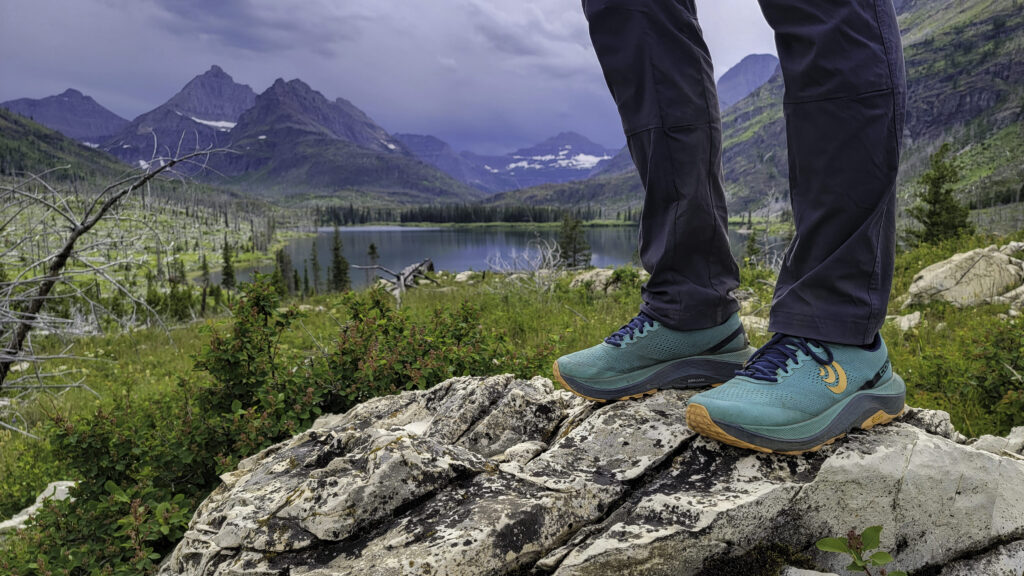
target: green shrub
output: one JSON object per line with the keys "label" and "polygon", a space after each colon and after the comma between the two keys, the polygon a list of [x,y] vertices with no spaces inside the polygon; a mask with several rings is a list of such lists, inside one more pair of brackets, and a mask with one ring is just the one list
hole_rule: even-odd
{"label": "green shrub", "polygon": [[36,440],[9,432],[0,432],[0,438],[5,448],[0,454],[0,518],[8,518],[31,504],[49,482],[60,479],[70,479],[61,463],[55,459],[48,442]]}
{"label": "green shrub", "polygon": [[425,323],[415,323],[406,312],[395,308],[391,297],[381,289],[359,293],[348,293],[343,300],[352,320],[343,329],[329,357],[327,370],[334,380],[332,398],[329,407],[332,411],[340,411],[371,397],[414,389],[423,389],[454,376],[491,374],[509,372],[529,377],[547,367],[551,346],[542,346],[537,350],[521,350],[511,342],[506,334],[482,325],[480,308],[464,301],[451,308],[437,308]]}
{"label": "green shrub", "polygon": [[281,338],[299,315],[294,309],[281,309],[279,292],[273,283],[261,278],[257,282],[241,285],[242,297],[234,308],[234,322],[229,333],[222,333],[210,328],[210,344],[195,360],[195,368],[207,372],[215,382],[211,386],[187,387],[205,413],[204,432],[209,451],[217,454],[221,467],[231,467],[240,458],[253,454],[273,442],[291,436],[308,427],[321,412],[321,407],[328,392],[325,384],[323,359],[306,358],[304,354],[281,344]]}
{"label": "green shrub", "polygon": [[181,440],[172,424],[181,416],[173,413],[177,399],[136,404],[126,394],[118,398],[111,410],[99,410],[94,416],[73,421],[59,414],[54,415],[49,431],[58,460],[68,466],[70,475],[80,482],[71,492],[72,500],[49,502],[41,508],[29,527],[6,541],[0,552],[0,573],[16,576],[32,574],[60,574],[75,575],[98,574],[126,575],[145,574],[155,570],[157,561],[181,538],[196,503],[202,495],[196,491],[209,485],[212,475],[205,477],[180,458]]}

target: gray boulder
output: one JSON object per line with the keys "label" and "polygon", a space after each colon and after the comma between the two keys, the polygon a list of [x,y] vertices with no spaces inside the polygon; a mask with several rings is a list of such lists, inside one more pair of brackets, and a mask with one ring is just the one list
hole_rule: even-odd
{"label": "gray boulder", "polygon": [[857,431],[816,453],[795,457],[768,455],[736,449],[697,436],[684,425],[689,392],[667,391],[640,400],[599,406],[557,389],[547,380],[502,377],[449,379],[432,389],[373,399],[342,415],[324,416],[308,431],[242,462],[198,509],[182,542],[161,568],[161,575],[475,575],[479,574],[636,575],[741,574],[753,550],[779,543],[812,560],[820,571],[842,573],[843,558],[815,550],[816,539],[882,524],[882,548],[895,553],[894,569],[912,570],[981,562],[1013,566],[1024,538],[1024,462],[968,446],[943,413],[911,409],[901,421],[866,432]]}
{"label": "gray boulder", "polygon": [[614,270],[605,268],[597,268],[585,271],[578,274],[573,278],[570,284],[570,288],[588,287],[591,291],[605,293],[603,292],[614,291],[617,287],[613,280],[614,274]]}
{"label": "gray boulder", "polygon": [[915,276],[909,290],[906,305],[922,304],[938,300],[948,302],[956,306],[969,306],[983,303],[1001,297],[1024,282],[1024,269],[1021,261],[1010,256],[1015,250],[1006,253],[994,245],[955,255],[948,259],[925,268]]}

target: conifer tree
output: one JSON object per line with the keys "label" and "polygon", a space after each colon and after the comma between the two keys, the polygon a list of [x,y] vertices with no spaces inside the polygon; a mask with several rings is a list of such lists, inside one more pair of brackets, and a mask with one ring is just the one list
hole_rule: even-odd
{"label": "conifer tree", "polygon": [[[370,261],[370,266],[376,266],[379,260],[379,253],[375,243],[370,243],[368,248],[367,255]],[[366,281],[367,285],[371,285],[374,274],[373,271],[368,269],[366,271]]]}
{"label": "conifer tree", "polygon": [[582,221],[567,212],[563,220],[558,239],[558,243],[562,257],[567,268],[582,268],[590,265],[591,257],[591,249],[585,237]]}
{"label": "conifer tree", "polygon": [[929,169],[920,176],[919,183],[924,187],[917,195],[918,203],[908,209],[908,214],[921,224],[921,228],[908,231],[911,237],[915,242],[933,244],[943,240],[973,233],[974,227],[969,218],[970,213],[968,207],[958,201],[954,196],[953,187],[960,179],[960,171],[955,158],[949,158],[951,148],[947,141],[936,153],[931,156]]}
{"label": "conifer tree", "polygon": [[232,255],[231,248],[225,233],[222,254],[222,273],[221,284],[225,289],[230,290],[234,289],[236,282],[232,260]]}
{"label": "conifer tree", "polygon": [[318,258],[316,241],[314,240],[311,250],[311,264],[313,276],[312,285],[312,290],[311,294],[319,291],[320,283],[320,277],[321,267]]}
{"label": "conifer tree", "polygon": [[280,278],[279,282],[282,296],[292,293],[293,289],[293,267],[291,258],[287,251],[282,248],[276,251],[275,256],[275,262],[276,268],[280,270]]}
{"label": "conifer tree", "polygon": [[332,245],[331,276],[331,288],[335,291],[341,292],[348,290],[350,286],[350,282],[348,274],[349,265],[342,252],[342,243],[337,225],[334,230]]}
{"label": "conifer tree", "polygon": [[202,287],[200,307],[200,314],[205,316],[207,305],[207,299],[210,281],[210,272],[205,253],[201,254],[200,262],[201,276],[200,276]]}

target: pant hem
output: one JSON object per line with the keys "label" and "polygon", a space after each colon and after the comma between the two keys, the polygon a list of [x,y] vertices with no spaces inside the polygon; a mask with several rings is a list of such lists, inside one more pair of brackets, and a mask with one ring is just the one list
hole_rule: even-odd
{"label": "pant hem", "polygon": [[847,320],[829,320],[821,317],[783,312],[772,310],[769,326],[769,332],[778,333],[843,345],[863,346],[871,344],[880,327],[867,322],[858,322]]}
{"label": "pant hem", "polygon": [[641,311],[670,329],[681,331],[699,330],[716,327],[724,323],[739,310],[739,304],[734,302],[728,306],[712,313],[703,310],[699,313],[691,314],[686,316],[673,318],[659,313],[645,303],[641,306]]}

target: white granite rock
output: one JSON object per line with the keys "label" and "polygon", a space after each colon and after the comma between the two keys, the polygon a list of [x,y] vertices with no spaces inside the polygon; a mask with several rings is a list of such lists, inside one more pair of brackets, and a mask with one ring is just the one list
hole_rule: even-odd
{"label": "white granite rock", "polygon": [[857,431],[818,452],[797,457],[768,455],[736,449],[697,436],[684,425],[689,392],[666,391],[635,401],[596,405],[554,388],[548,380],[500,377],[451,379],[431,389],[370,400],[342,415],[322,416],[311,430],[243,461],[197,510],[186,536],[160,570],[161,575],[212,576],[250,574],[269,576],[546,574],[571,575],[697,575],[710,563],[727,573],[757,547],[780,543],[813,560],[821,571],[843,572],[842,558],[815,549],[817,539],[882,524],[882,547],[897,556],[891,569],[914,570],[947,566],[1014,566],[1020,553],[1013,543],[1024,538],[1024,461],[976,449],[951,426],[945,413],[911,409],[902,420],[867,432]]}
{"label": "white granite rock", "polygon": [[994,245],[984,249],[978,249],[956,255],[946,260],[927,267],[915,276],[908,292],[909,297],[905,305],[922,304],[938,300],[948,302],[956,306],[968,306],[980,304],[1003,295],[1024,282],[1024,269],[1021,262],[1002,252]]}

